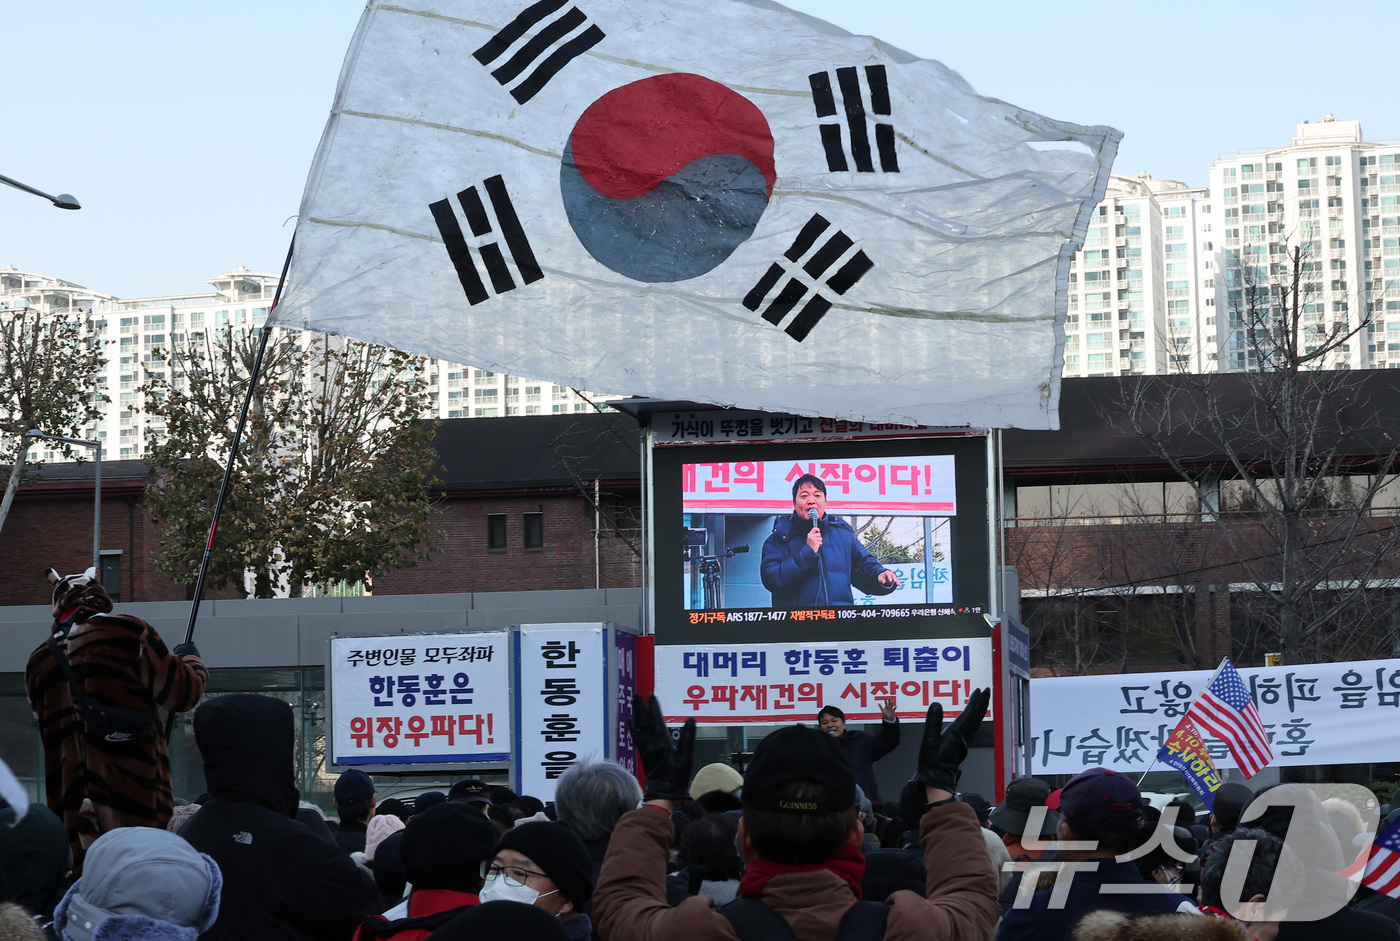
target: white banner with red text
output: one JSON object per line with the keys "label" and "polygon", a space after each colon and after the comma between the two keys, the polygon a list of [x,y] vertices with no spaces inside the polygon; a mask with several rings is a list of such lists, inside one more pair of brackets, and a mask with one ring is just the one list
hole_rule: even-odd
{"label": "white banner with red text", "polygon": [[899,718],[922,721],[931,703],[942,703],[946,719],[957,715],[974,689],[992,685],[992,646],[989,638],[943,638],[890,641],[799,642],[750,645],[658,645],[655,649],[655,687],[669,723],[693,717],[700,723],[727,724],[815,723],[818,711],[829,704],[841,709],[849,722],[879,722],[883,701],[893,698]]}
{"label": "white banner with red text", "polygon": [[879,458],[867,457],[852,460],[717,462],[685,464],[682,473],[683,512],[690,513],[754,514],[791,513],[793,508],[793,482],[805,475],[817,476],[825,484],[829,512],[889,515],[956,516],[956,492],[953,455],[934,455]]}

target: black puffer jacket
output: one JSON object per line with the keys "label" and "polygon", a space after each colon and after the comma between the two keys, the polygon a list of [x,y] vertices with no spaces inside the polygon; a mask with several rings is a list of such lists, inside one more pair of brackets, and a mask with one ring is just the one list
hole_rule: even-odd
{"label": "black puffer jacket", "polygon": [[208,700],[194,713],[194,729],[212,799],[182,828],[181,836],[217,862],[225,879],[219,917],[202,941],[346,941],[377,898],[372,880],[337,846],[317,836],[295,818],[299,797],[294,781],[294,725],[292,711],[285,702],[266,696],[239,694]]}

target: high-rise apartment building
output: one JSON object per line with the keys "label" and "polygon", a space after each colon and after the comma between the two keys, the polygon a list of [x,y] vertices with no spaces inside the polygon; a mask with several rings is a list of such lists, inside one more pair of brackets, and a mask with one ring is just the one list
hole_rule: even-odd
{"label": "high-rise apartment building", "polygon": [[1064,376],[1089,376],[1159,374],[1173,369],[1194,367],[1195,309],[1203,284],[1199,246],[1202,238],[1210,239],[1207,191],[1173,181],[1156,180],[1144,173],[1135,178],[1112,175],[1104,199],[1093,212],[1084,246],[1071,263],[1066,333]]}
{"label": "high-rise apartment building", "polygon": [[[149,433],[158,436],[164,431],[142,410],[140,387],[150,378],[163,378],[166,367],[155,354],[202,331],[250,330],[264,325],[275,293],[277,276],[241,268],[209,280],[210,292],[125,299],[91,290],[52,276],[0,267],[0,309],[32,308],[51,316],[80,314],[90,337],[102,343],[107,362],[97,388],[111,399],[100,421],[82,430],[85,438],[103,441],[104,460],[137,459],[144,455]],[[455,418],[586,412],[615,396],[576,392],[570,388],[435,359],[426,371],[438,418]],[[50,461],[62,459],[47,440],[30,449],[30,459]]]}
{"label": "high-rise apartment building", "polygon": [[1233,371],[1262,368],[1249,334],[1268,312],[1262,289],[1289,279],[1291,249],[1302,250],[1299,295],[1303,324],[1299,342],[1305,351],[1333,332],[1365,327],[1338,349],[1328,366],[1355,368],[1400,365],[1400,143],[1365,142],[1359,121],[1340,121],[1329,115],[1318,123],[1302,123],[1289,146],[1221,155],[1209,168],[1209,188],[1197,189],[1175,182],[1113,176],[1072,267],[1064,376],[1094,376],[1148,373]]}
{"label": "high-rise apartment building", "polygon": [[[1329,115],[1320,123],[1301,123],[1290,146],[1223,156],[1210,166],[1210,184],[1220,221],[1219,262],[1227,275],[1217,285],[1216,306],[1222,312],[1217,326],[1222,370],[1256,369],[1247,331],[1248,286],[1288,278],[1290,249],[1301,248],[1302,343],[1305,350],[1337,328],[1346,332],[1364,323],[1367,327],[1339,349],[1329,366],[1354,368],[1400,364],[1400,206],[1400,144],[1364,142],[1360,121],[1340,121]],[[1388,335],[1396,338],[1395,357],[1388,357]]]}

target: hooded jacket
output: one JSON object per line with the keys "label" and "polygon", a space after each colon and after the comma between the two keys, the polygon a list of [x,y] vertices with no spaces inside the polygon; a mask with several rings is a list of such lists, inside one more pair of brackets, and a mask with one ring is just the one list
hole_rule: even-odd
{"label": "hooded jacket", "polygon": [[372,879],[346,854],[296,820],[299,794],[294,782],[294,722],[290,706],[267,695],[235,694],[208,700],[194,715],[195,740],[203,757],[207,786],[212,796],[179,834],[219,864],[224,878],[223,904],[217,921],[203,937],[204,941],[311,941],[343,941],[351,937],[376,898]]}
{"label": "hooded jacket", "polygon": [[792,608],[854,604],[853,586],[864,594],[887,595],[894,591],[894,587],[881,585],[877,577],[886,570],[861,543],[856,533],[844,519],[828,515],[819,521],[823,542],[820,554],[813,552],[806,542],[812,523],[793,514],[776,519],[773,532],[764,543],[761,562],[762,583],[772,594],[773,607]]}

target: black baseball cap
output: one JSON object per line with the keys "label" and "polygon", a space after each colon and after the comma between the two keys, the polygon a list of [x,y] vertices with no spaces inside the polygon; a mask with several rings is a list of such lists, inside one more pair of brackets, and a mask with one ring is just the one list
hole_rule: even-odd
{"label": "black baseball cap", "polygon": [[455,802],[493,804],[490,795],[488,786],[482,781],[474,779],[468,779],[454,783],[447,793],[448,800]]}
{"label": "black baseball cap", "polygon": [[[804,724],[781,728],[765,737],[756,749],[744,778],[742,801],[745,808],[770,811],[809,814],[837,813],[852,808],[856,802],[855,780],[849,764],[836,741],[830,736]],[[779,798],[780,786],[794,781],[811,781],[826,785],[827,796],[821,800]]]}
{"label": "black baseball cap", "polygon": [[377,792],[369,775],[357,769],[348,769],[339,776],[334,786],[334,797],[337,802],[366,801]]}
{"label": "black baseball cap", "polygon": [[1226,782],[1215,792],[1212,812],[1221,831],[1230,831],[1236,829],[1241,814],[1252,798],[1253,792],[1246,785],[1236,782]]}

